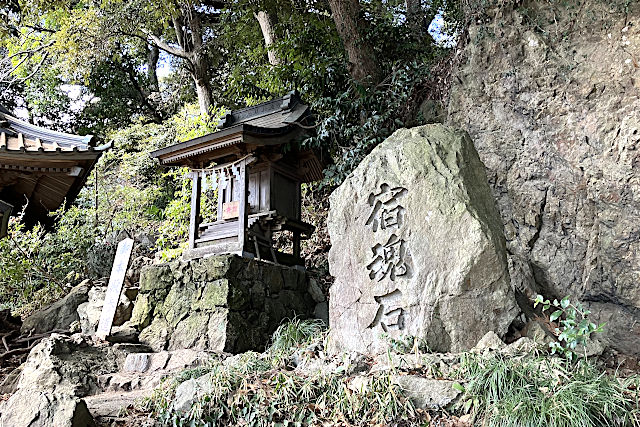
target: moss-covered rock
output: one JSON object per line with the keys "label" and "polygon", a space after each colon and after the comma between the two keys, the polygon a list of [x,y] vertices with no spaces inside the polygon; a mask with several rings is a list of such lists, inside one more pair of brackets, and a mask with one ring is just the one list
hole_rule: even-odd
{"label": "moss-covered rock", "polygon": [[217,307],[222,307],[226,305],[229,291],[229,281],[226,279],[219,279],[212,282],[208,282],[205,286],[202,292],[202,295],[197,304],[196,307],[202,310],[213,310]]}
{"label": "moss-covered rock", "polygon": [[264,349],[274,331],[283,320],[298,317],[311,317],[315,303],[308,291],[308,281],[305,273],[295,269],[231,255],[223,255],[188,261],[178,261],[145,269],[141,279],[141,289],[134,310],[132,322],[142,329],[140,340],[155,349],[195,348],[205,350],[235,352]]}

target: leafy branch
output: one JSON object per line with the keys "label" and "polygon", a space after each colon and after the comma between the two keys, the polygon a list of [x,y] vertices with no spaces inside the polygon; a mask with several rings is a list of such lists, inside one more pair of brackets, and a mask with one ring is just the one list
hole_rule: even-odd
{"label": "leafy branch", "polygon": [[548,316],[551,323],[558,321],[554,332],[558,340],[548,343],[552,354],[558,353],[563,355],[571,361],[577,357],[576,350],[578,346],[585,346],[593,333],[599,333],[603,331],[604,323],[597,325],[589,320],[590,311],[579,302],[574,304],[566,297],[559,301],[555,298],[552,302],[541,295],[537,295],[534,301],[534,308],[541,304],[543,312],[550,311],[553,306],[553,312]]}

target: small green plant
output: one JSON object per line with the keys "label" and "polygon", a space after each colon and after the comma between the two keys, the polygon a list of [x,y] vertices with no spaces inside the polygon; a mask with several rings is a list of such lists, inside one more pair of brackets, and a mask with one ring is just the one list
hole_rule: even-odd
{"label": "small green plant", "polygon": [[550,323],[558,321],[558,326],[554,331],[557,337],[557,341],[553,341],[549,345],[552,354],[558,353],[563,355],[571,361],[576,358],[576,349],[580,346],[585,346],[593,333],[597,333],[602,332],[605,323],[597,325],[589,320],[590,311],[579,302],[574,304],[566,297],[559,301],[555,298],[552,302],[541,295],[537,295],[534,301],[534,308],[541,304],[543,312],[550,311],[553,306],[554,310],[549,316]]}

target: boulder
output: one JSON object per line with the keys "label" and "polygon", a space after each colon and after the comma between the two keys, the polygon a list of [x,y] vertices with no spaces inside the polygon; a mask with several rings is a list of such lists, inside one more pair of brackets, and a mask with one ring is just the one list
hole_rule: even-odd
{"label": "boulder", "polygon": [[18,390],[25,389],[64,393],[82,397],[92,393],[98,388],[96,379],[99,374],[116,371],[118,367],[115,358],[104,348],[89,346],[80,335],[69,337],[58,334],[53,334],[49,337],[44,339],[32,349],[25,363],[21,366],[21,370],[17,385]]}
{"label": "boulder", "polygon": [[34,347],[12,381],[13,385],[11,391],[15,391],[7,401],[0,404],[0,426],[43,426],[78,427],[93,426],[94,422],[84,401],[79,399],[98,390],[97,379],[100,374],[117,370],[116,357],[106,349],[89,346],[82,336],[78,334],[70,337],[53,333],[50,337],[44,339]]}
{"label": "boulder", "polygon": [[38,334],[48,332],[54,330],[68,330],[71,324],[79,320],[79,316],[77,310],[80,305],[88,301],[88,296],[90,284],[90,280],[86,280],[73,288],[65,297],[50,305],[36,312],[24,320],[21,329],[21,334]]}
{"label": "boulder", "polygon": [[16,392],[5,402],[0,403],[0,426],[13,427],[86,427],[96,426],[94,420],[88,410],[85,401],[67,393],[53,393],[40,390],[24,389]]}
{"label": "boulder", "polygon": [[483,353],[487,351],[496,351],[504,349],[506,345],[495,332],[491,331],[486,334],[481,339],[471,351],[478,353]]}
{"label": "boulder", "polygon": [[519,312],[509,278],[502,222],[495,205],[482,163],[468,134],[443,125],[428,125],[411,129],[399,130],[373,150],[331,196],[328,224],[332,245],[329,255],[330,272],[336,278],[330,292],[329,318],[331,330],[329,344],[332,351],[383,352],[387,346],[387,337],[396,338],[411,336],[424,340],[433,351],[461,351],[471,349],[489,330],[504,336],[509,325]]}
{"label": "boulder", "polygon": [[214,377],[213,374],[209,373],[197,378],[190,379],[179,384],[176,389],[172,408],[175,412],[182,413],[188,412],[197,400],[206,395],[211,393],[214,386],[212,381]]}

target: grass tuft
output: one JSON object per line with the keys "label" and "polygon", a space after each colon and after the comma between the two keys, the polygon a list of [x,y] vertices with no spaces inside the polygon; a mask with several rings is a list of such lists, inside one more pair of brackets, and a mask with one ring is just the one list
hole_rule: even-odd
{"label": "grass tuft", "polygon": [[573,364],[556,357],[523,356],[509,358],[499,355],[487,358],[474,355],[464,355],[457,375],[459,379],[466,380],[464,398],[460,404],[464,412],[470,412],[484,421],[482,425],[488,427],[570,427],[639,426],[638,390],[632,383],[637,382],[637,378],[623,379],[602,374],[589,361],[581,360]]}
{"label": "grass tuft", "polygon": [[272,337],[272,345],[266,350],[275,365],[279,365],[291,356],[293,352],[299,349],[310,346],[314,342],[319,342],[323,340],[325,336],[326,327],[323,321],[316,319],[312,319],[302,320],[298,318],[294,319],[280,325],[274,333]]}

